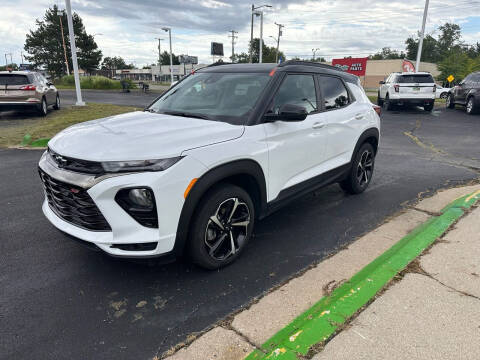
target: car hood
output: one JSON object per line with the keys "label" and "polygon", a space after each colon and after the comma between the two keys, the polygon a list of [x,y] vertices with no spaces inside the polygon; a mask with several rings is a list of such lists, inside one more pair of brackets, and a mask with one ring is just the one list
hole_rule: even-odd
{"label": "car hood", "polygon": [[85,160],[100,161],[143,160],[166,158],[179,156],[183,151],[234,139],[242,136],[245,127],[221,122],[137,111],[82,123],[70,127],[59,133],[49,141],[48,146],[57,153],[66,156]]}

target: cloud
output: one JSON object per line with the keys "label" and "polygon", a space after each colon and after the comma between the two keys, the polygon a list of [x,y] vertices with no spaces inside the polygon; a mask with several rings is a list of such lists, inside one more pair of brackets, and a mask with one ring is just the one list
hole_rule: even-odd
{"label": "cloud", "polygon": [[[211,61],[209,54],[211,41],[223,42],[225,54],[231,54],[228,32],[233,29],[239,32],[236,45],[237,52],[247,51],[250,34],[250,5],[242,0],[132,0],[72,0],[72,8],[83,18],[88,34],[102,33],[95,38],[105,56],[121,56],[139,66],[156,61],[158,54],[156,37],[164,38],[162,48],[167,49],[168,35],[159,29],[163,26],[172,27],[173,49],[175,53],[197,55],[202,63]],[[388,46],[403,51],[405,38],[416,33],[420,27],[424,3],[417,0],[398,1],[394,0],[323,0],[319,1],[297,0],[268,1],[274,8],[264,10],[264,41],[272,47],[275,43],[269,36],[278,37],[278,28],[274,22],[285,24],[280,44],[281,50],[291,56],[311,57],[312,48],[319,48],[316,54],[328,58],[350,55],[366,56]],[[35,19],[42,17],[47,7],[53,5],[52,0],[2,0],[2,16],[0,22],[0,51],[14,53],[14,60],[19,61],[27,30],[34,28]],[[439,26],[447,21],[456,22],[464,28],[463,39],[470,44],[479,40],[480,17],[469,16],[480,8],[480,0],[460,0],[453,2],[446,0],[431,2],[426,32],[437,34]],[[256,37],[259,33],[259,22],[256,18],[254,31]],[[55,0],[61,8],[65,1]]]}

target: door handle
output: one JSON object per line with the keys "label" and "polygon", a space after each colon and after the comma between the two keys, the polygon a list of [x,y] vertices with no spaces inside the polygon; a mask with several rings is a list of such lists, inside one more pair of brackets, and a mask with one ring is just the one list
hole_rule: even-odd
{"label": "door handle", "polygon": [[356,114],[355,117],[356,120],[360,120],[364,118],[364,115],[360,113],[358,114]]}
{"label": "door handle", "polygon": [[321,122],[315,122],[312,126],[313,129],[319,129],[324,127],[325,125],[325,123]]}

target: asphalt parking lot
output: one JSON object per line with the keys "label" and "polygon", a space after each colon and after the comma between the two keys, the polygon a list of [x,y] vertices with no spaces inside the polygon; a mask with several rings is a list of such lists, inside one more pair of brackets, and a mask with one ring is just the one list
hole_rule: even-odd
{"label": "asphalt parking lot", "polygon": [[0,150],[0,195],[1,203],[0,230],[0,284],[2,291],[0,299],[0,359],[21,359],[30,357],[56,359],[150,359],[183,340],[191,333],[201,331],[312,264],[321,260],[407,206],[421,194],[477,179],[480,174],[480,116],[467,116],[463,110],[447,110],[440,107],[430,114],[418,108],[384,113],[382,119],[382,137],[373,181],[366,192],[357,196],[346,196],[336,184],[304,197],[257,224],[255,236],[239,260],[221,271],[209,272],[184,262],[163,265],[143,262],[135,263],[113,258],[85,249],[54,229],[43,216],[40,209],[43,195],[36,168],[41,151]]}

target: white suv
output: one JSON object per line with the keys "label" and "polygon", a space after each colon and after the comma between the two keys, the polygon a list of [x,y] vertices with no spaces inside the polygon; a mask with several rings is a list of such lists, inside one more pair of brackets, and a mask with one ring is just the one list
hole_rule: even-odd
{"label": "white suv", "polygon": [[366,189],[372,178],[379,139],[379,107],[370,103],[356,77],[329,66],[300,62],[286,62],[282,64],[243,64],[212,66],[200,70],[186,77],[151,104],[144,112],[134,112],[79,124],[62,131],[51,140],[39,163],[39,170],[46,194],[42,212],[57,228],[111,255],[125,257],[180,256],[186,251],[197,264],[210,269],[218,268],[235,260],[245,247],[251,236],[255,222],[276,210],[280,205],[319,187],[338,182],[348,193],[361,193]]}
{"label": "white suv", "polygon": [[431,74],[426,72],[411,73],[409,72],[404,72],[402,73],[393,73],[388,76],[385,81],[380,81],[380,87],[378,93],[378,105],[383,106],[387,110],[391,110],[394,105],[400,105],[409,104],[422,106],[427,111],[432,111],[436,95],[436,84]]}

